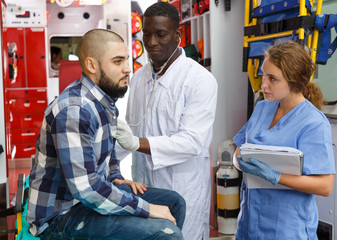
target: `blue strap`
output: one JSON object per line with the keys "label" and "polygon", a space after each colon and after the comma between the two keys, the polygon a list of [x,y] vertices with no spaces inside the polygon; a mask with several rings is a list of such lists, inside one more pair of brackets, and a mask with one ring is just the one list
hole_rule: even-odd
{"label": "blue strap", "polygon": [[[321,43],[317,60],[317,63],[322,64],[326,64],[327,61],[332,55],[335,51],[337,46],[337,36],[334,40],[330,45],[331,35],[331,29],[334,28],[337,33],[337,14],[321,14],[316,16],[315,26],[319,31],[320,32],[322,37],[321,39]],[[327,23],[325,26],[326,20],[327,17],[328,19]]]}
{"label": "blue strap", "polygon": [[[262,0],[261,4],[252,11],[252,17],[262,17],[270,14],[275,16],[279,14],[277,12],[288,11],[283,17],[276,17],[280,20],[281,20],[294,17],[298,15],[299,11],[299,1],[289,0]],[[309,12],[311,12],[311,5],[309,0],[305,0],[305,4]],[[290,9],[296,9],[296,15],[293,16],[288,13]],[[275,20],[270,20],[273,21],[277,21]]]}

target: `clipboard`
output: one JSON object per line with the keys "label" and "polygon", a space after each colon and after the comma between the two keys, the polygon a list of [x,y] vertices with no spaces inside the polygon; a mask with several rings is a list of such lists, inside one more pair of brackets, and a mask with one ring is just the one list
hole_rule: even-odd
{"label": "clipboard", "polygon": [[[261,145],[245,143],[240,148],[240,152],[241,158],[248,163],[250,158],[254,158],[268,165],[274,170],[278,171],[282,173],[296,175],[302,175],[303,159],[304,154],[299,150],[295,148],[278,146]],[[259,188],[282,189],[292,189],[285,186],[279,184],[273,185],[269,182],[260,177],[251,174],[243,173],[243,179],[248,188],[256,189]]]}

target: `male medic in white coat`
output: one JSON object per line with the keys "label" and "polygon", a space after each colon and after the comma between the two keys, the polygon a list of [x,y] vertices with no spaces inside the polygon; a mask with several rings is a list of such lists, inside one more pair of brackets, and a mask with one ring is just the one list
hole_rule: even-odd
{"label": "male medic in white coat", "polygon": [[128,124],[122,121],[118,122],[117,140],[122,148],[133,151],[132,170],[133,181],[142,182],[149,186],[174,190],[181,194],[185,199],[187,206],[186,216],[182,231],[185,239],[190,240],[209,239],[209,218],[211,193],[209,148],[212,136],[212,127],[215,115],[217,96],[217,82],[210,72],[194,60],[186,57],[183,49],[178,47],[181,40],[182,30],[179,26],[179,13],[175,7],[167,3],[159,2],[149,7],[144,13],[143,32],[143,42],[150,58],[150,62],[137,71],[131,80],[126,120]]}

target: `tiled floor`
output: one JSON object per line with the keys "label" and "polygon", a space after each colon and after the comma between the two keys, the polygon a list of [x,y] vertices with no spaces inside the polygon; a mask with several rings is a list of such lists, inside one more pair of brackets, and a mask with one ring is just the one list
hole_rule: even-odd
{"label": "tiled floor", "polygon": [[210,239],[208,240],[235,240],[235,236],[233,235],[220,235],[222,236],[214,237],[210,237]]}
{"label": "tiled floor", "polygon": [[233,235],[224,235],[219,233],[215,230],[211,228],[210,229],[210,239],[208,240],[235,240],[235,236]]}

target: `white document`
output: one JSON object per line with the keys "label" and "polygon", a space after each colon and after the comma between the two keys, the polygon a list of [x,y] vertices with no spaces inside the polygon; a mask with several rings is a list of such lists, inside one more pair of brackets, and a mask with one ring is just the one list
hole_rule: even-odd
{"label": "white document", "polygon": [[[261,145],[245,143],[240,148],[240,152],[241,156],[244,161],[249,162],[249,158],[254,158],[268,165],[274,170],[278,171],[282,173],[296,175],[302,175],[303,153],[299,150],[294,148],[288,147]],[[269,182],[260,177],[251,174],[243,173],[243,179],[246,184],[248,188],[262,188],[285,189],[291,189],[279,184],[273,185]]]}

